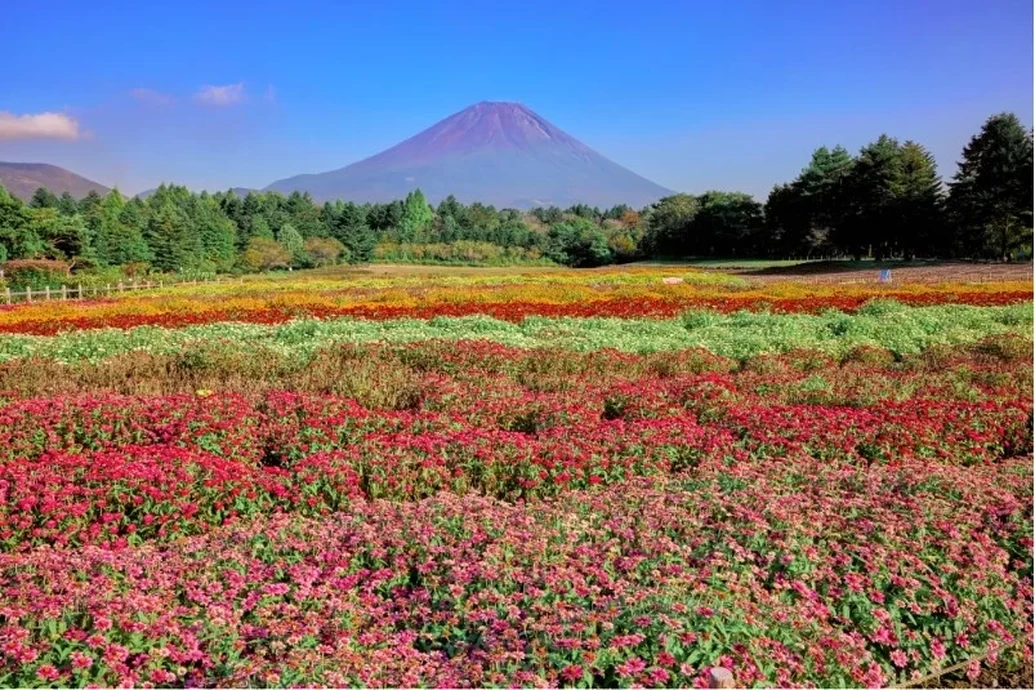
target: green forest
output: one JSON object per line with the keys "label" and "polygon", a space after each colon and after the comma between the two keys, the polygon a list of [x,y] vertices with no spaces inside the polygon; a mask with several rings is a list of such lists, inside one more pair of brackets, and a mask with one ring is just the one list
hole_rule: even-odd
{"label": "green forest", "polygon": [[818,148],[796,179],[774,187],[763,204],[742,192],[709,191],[699,195],[675,194],[641,210],[620,205],[605,210],[584,206],[537,208],[528,212],[460,202],[451,196],[432,208],[419,189],[392,203],[358,204],[340,201],[317,205],[308,194],[250,193],[242,198],[232,192],[194,194],[183,187],[163,185],[145,199],[124,197],[119,191],[77,199],[40,188],[27,204],[0,188],[0,258],[10,269],[53,261],[76,273],[212,275],[376,261],[489,264],[556,263],[580,268],[652,258],[956,258],[1007,260],[1030,257],[1032,241],[1033,135],[1012,113],[991,116],[961,152],[956,175],[945,183],[938,175],[934,158],[921,144],[882,135],[853,155],[842,146]]}

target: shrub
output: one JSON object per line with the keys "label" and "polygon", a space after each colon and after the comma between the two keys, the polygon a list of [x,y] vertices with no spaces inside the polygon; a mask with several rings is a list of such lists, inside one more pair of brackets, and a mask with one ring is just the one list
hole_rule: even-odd
{"label": "shrub", "polygon": [[348,251],[344,244],[337,239],[331,238],[312,237],[304,241],[303,249],[310,263],[316,267],[336,264],[344,258],[348,260]]}
{"label": "shrub", "polygon": [[149,264],[145,262],[132,262],[121,265],[121,269],[125,276],[132,278],[144,275],[148,272]]}
{"label": "shrub", "polygon": [[568,222],[556,223],[551,226],[547,238],[547,256],[555,262],[574,267],[592,267],[610,264],[614,259],[612,250],[608,244],[608,238],[596,225],[585,219],[577,218]]}
{"label": "shrub", "polygon": [[10,288],[16,290],[23,290],[27,287],[36,290],[41,290],[47,287],[59,287],[66,282],[70,274],[70,266],[66,262],[40,259],[26,259],[9,261],[4,264],[4,275]]}
{"label": "shrub", "polygon": [[127,278],[133,278],[134,274],[126,273],[123,268],[117,267],[96,267],[81,271],[76,271],[74,275],[64,281],[72,285],[81,285],[85,288],[102,288],[106,285],[114,285]]}
{"label": "shrub", "polygon": [[866,345],[861,345],[853,348],[847,353],[844,359],[844,363],[852,363],[861,364],[869,366],[885,366],[895,361],[895,356],[890,350],[881,347]]}
{"label": "shrub", "polygon": [[251,239],[241,258],[242,265],[250,271],[266,271],[279,268],[287,268],[292,262],[291,252],[285,247],[274,240],[256,237]]}
{"label": "shrub", "polygon": [[1031,339],[1020,335],[1007,333],[987,336],[975,345],[973,349],[979,357],[1006,362],[1025,360],[1031,360],[1033,351],[1033,344]]}

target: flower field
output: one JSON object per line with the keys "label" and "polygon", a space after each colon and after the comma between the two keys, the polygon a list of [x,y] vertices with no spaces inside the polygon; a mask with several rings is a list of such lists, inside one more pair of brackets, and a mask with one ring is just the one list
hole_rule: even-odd
{"label": "flower field", "polygon": [[905,683],[960,663],[964,683],[1030,684],[1032,624],[1032,284],[762,285],[703,271],[667,285],[661,268],[415,280],[271,281],[265,294],[253,282],[191,296],[181,289],[98,302],[17,305],[0,315],[0,685],[267,686],[707,686],[709,668],[723,665],[745,686],[883,686]]}
{"label": "flower field", "polygon": [[550,272],[503,275],[383,279],[360,276],[342,280],[255,280],[237,285],[166,289],[85,303],[47,302],[0,307],[0,333],[48,335],[78,330],[151,326],[174,328],[229,322],[275,325],[305,317],[327,319],[347,317],[377,321],[482,315],[516,324],[531,316],[562,318],[673,318],[692,308],[731,313],[742,310],[817,314],[833,309],[852,313],[874,299],[894,300],[910,307],[952,304],[999,306],[1031,302],[1031,282],[907,284],[888,286],[877,283],[844,285],[750,284],[738,276],[697,271],[642,269]]}

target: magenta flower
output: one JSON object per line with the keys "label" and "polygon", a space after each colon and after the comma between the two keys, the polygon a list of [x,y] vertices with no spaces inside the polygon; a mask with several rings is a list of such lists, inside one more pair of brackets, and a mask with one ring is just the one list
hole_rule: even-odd
{"label": "magenta flower", "polygon": [[37,677],[44,681],[49,683],[54,681],[60,677],[60,674],[54,666],[49,664],[43,664],[37,669],[36,673]]}
{"label": "magenta flower", "polygon": [[642,672],[646,669],[646,665],[644,661],[638,657],[634,657],[619,665],[615,668],[620,677],[631,677]]}
{"label": "magenta flower", "polygon": [[567,665],[559,674],[562,679],[570,683],[574,683],[580,680],[583,675],[583,668],[579,665]]}

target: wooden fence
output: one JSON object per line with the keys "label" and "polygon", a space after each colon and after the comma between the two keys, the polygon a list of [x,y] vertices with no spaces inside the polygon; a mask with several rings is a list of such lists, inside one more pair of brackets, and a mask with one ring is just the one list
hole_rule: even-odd
{"label": "wooden fence", "polygon": [[205,279],[175,282],[157,281],[122,281],[102,285],[84,286],[78,283],[74,288],[64,284],[57,288],[32,289],[28,287],[24,290],[16,291],[6,288],[3,292],[3,303],[8,305],[18,302],[33,302],[55,300],[69,300],[92,299],[116,296],[131,291],[157,289],[166,287],[190,285],[207,285],[224,284],[239,281],[231,279]]}

